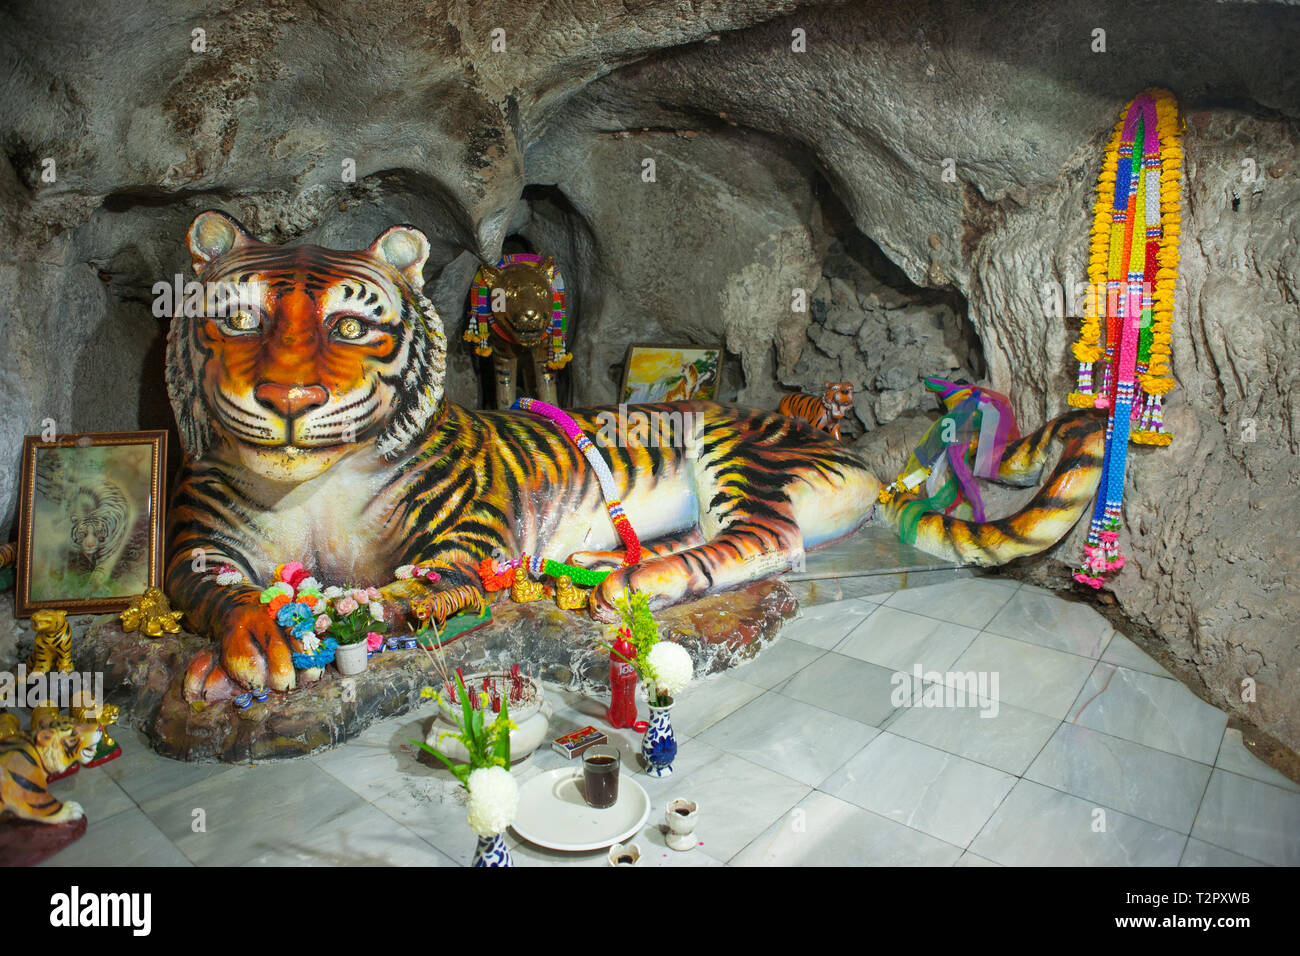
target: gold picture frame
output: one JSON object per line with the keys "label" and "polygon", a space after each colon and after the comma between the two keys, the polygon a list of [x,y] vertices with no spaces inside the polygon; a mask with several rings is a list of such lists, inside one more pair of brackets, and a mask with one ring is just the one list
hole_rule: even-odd
{"label": "gold picture frame", "polygon": [[39,436],[25,436],[22,456],[18,551],[16,556],[15,615],[26,618],[39,609],[59,609],[78,614],[122,611],[146,587],[161,587],[163,522],[165,495],[166,431],[62,434],[47,442]]}
{"label": "gold picture frame", "polygon": [[635,344],[628,347],[618,399],[620,404],[638,404],[682,400],[716,400],[726,353],[723,345],[689,345]]}

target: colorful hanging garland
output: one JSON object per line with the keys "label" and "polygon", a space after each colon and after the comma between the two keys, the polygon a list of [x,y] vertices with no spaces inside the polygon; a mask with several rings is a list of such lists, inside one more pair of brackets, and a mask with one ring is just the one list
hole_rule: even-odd
{"label": "colorful hanging garland", "polygon": [[[491,289],[480,269],[475,275],[471,288],[471,304],[468,327],[463,337],[465,341],[473,344],[476,355],[489,357],[493,350],[490,341],[494,321],[491,305]],[[551,281],[552,311],[549,332],[549,356],[546,366],[553,371],[560,371],[573,357],[567,350],[567,318],[565,284],[559,269],[555,267]],[[526,252],[502,256],[497,267],[502,268],[515,263],[543,263],[544,257]]]}
{"label": "colorful hanging garland", "polygon": [[[1169,365],[1180,228],[1181,151],[1179,115],[1174,97],[1167,91],[1151,88],[1133,99],[1112,133],[1099,179],[1089,257],[1090,302],[1074,353],[1079,362],[1077,389],[1067,399],[1072,406],[1110,409],[1101,489],[1092,518],[1083,566],[1074,573],[1075,579],[1099,589],[1104,582],[1101,574],[1118,570],[1125,564],[1118,543],[1128,442],[1167,446],[1173,437],[1164,430],[1162,398],[1174,385]],[[1094,393],[1095,365],[1101,362],[1101,382]]]}
{"label": "colorful hanging garland", "polygon": [[[561,409],[531,398],[523,397],[514,402],[511,410],[524,410],[547,419],[557,425],[583,455],[597,476],[611,521],[625,548],[623,566],[639,564],[642,556],[640,540],[625,513],[617,494],[617,487],[612,472],[591,441],[574,419]],[[500,562],[488,557],[480,563],[479,572],[485,591],[495,591],[511,587],[520,569],[525,568],[535,576],[548,575],[555,577],[566,575],[571,578],[573,584],[582,587],[598,586],[610,574],[608,570],[592,570],[524,553],[522,557]]]}
{"label": "colorful hanging garland", "polygon": [[967,384],[957,384],[936,378],[925,378],[926,388],[939,393],[947,411],[926,433],[896,480],[880,490],[879,500],[886,504],[897,495],[920,495],[921,484],[925,483],[925,496],[906,503],[899,515],[899,539],[905,543],[914,543],[919,520],[928,512],[938,510],[950,515],[966,503],[974,521],[985,521],[984,509],[976,478],[996,478],[1007,443],[1019,436],[1016,420],[1008,399],[1000,393]]}

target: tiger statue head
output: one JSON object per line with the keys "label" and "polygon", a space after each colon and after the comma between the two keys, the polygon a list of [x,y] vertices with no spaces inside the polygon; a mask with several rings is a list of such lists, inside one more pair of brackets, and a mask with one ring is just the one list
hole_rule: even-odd
{"label": "tiger statue head", "polygon": [[851,382],[829,382],[824,382],[824,391],[822,397],[822,403],[834,418],[840,418],[853,407],[854,387]]}
{"label": "tiger statue head", "polygon": [[540,262],[516,261],[501,267],[484,264],[478,274],[479,280],[491,290],[501,290],[502,296],[491,294],[492,319],[509,333],[509,338],[524,347],[532,347],[545,340],[552,321],[553,295],[556,267],[553,257],[548,256]]}
{"label": "tiger statue head", "polygon": [[76,763],[87,764],[95,758],[103,731],[97,722],[79,722],[70,717],[57,715],[40,718],[33,717],[33,724],[29,736],[45,771],[50,775],[61,773]]}
{"label": "tiger statue head", "polygon": [[424,233],[406,224],[389,228],[363,251],[338,251],[311,245],[280,246],[261,243],[231,216],[211,209],[197,215],[186,234],[194,268],[208,293],[198,309],[177,307],[169,332],[166,373],[168,391],[185,452],[195,460],[217,451],[272,482],[297,483],[314,478],[346,456],[365,447],[392,458],[418,443],[442,408],[446,345],[441,319],[421,292],[429,245]]}

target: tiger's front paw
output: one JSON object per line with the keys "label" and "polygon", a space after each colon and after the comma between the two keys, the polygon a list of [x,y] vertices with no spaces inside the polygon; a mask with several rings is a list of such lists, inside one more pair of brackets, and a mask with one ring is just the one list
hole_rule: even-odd
{"label": "tiger's front paw", "polygon": [[206,650],[197,655],[187,671],[184,687],[185,699],[212,701],[227,699],[236,695],[243,689],[263,688],[280,691],[293,689],[296,679],[289,639],[283,630],[260,606],[243,606],[226,620],[225,633],[219,636],[220,654]]}

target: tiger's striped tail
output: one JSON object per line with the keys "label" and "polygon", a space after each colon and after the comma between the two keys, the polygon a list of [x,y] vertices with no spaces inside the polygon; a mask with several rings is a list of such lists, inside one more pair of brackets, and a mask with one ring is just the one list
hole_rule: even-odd
{"label": "tiger's striped tail", "polygon": [[[921,551],[965,564],[993,566],[1042,552],[1062,539],[1080,519],[1093,500],[1101,479],[1106,427],[1105,415],[1092,409],[1067,413],[1006,447],[999,471],[999,481],[1015,485],[1029,484],[1041,472],[1053,438],[1064,444],[1059,463],[1031,500],[1023,509],[1005,518],[979,523],[932,512],[923,515],[917,527],[915,544]],[[903,507],[916,496],[898,494],[891,501],[877,505],[880,519],[897,526]]]}

